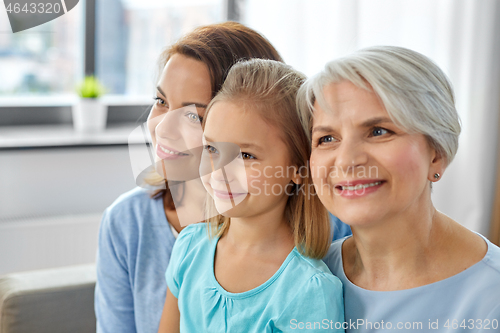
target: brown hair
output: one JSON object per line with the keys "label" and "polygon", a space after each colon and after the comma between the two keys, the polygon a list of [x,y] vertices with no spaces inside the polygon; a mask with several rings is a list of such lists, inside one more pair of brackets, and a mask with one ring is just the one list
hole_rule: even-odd
{"label": "brown hair", "polygon": [[177,54],[181,54],[199,60],[207,65],[211,77],[212,89],[212,98],[217,94],[225,80],[228,72],[232,65],[241,60],[256,58],[283,61],[278,52],[266,38],[254,30],[236,22],[228,22],[199,27],[183,37],[160,54],[159,64],[162,70],[172,55]]}
{"label": "brown hair", "polygon": [[[322,259],[328,250],[331,240],[330,224],[328,214],[318,197],[312,184],[311,174],[308,169],[308,161],[311,150],[307,134],[301,123],[299,111],[296,104],[296,97],[298,89],[305,80],[305,76],[291,67],[282,63],[270,60],[253,59],[248,61],[240,62],[232,67],[221,90],[208,106],[203,123],[204,126],[211,108],[216,103],[220,101],[236,101],[246,109],[257,112],[271,125],[278,129],[282,140],[287,143],[290,162],[298,171],[307,170],[306,175],[301,172],[302,184],[293,184],[285,209],[285,217],[289,223],[294,235],[295,244],[301,253],[312,258]],[[207,219],[210,225],[210,236],[222,236],[227,230],[230,224],[230,218],[219,215],[214,211],[215,207],[209,201],[207,204],[208,216],[216,216]]]}
{"label": "brown hair", "polygon": [[[254,58],[269,59],[279,61],[283,61],[281,57],[277,51],[267,39],[256,31],[236,22],[225,22],[199,27],[181,38],[175,43],[161,53],[159,61],[160,73],[172,55],[177,54],[181,54],[200,61],[206,64],[209,70],[211,81],[212,98],[216,95],[221,88],[231,67],[240,60]],[[156,185],[165,183],[166,189],[155,191],[152,196],[155,197],[161,194],[164,196],[165,206],[171,210],[175,209],[173,198],[167,183],[163,178],[159,179],[157,174],[155,179],[148,179],[149,185]]]}

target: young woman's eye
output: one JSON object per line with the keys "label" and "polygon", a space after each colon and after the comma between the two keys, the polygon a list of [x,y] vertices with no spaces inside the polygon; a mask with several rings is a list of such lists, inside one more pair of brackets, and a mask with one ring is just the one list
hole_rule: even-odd
{"label": "young woman's eye", "polygon": [[373,137],[385,135],[390,133],[392,132],[388,130],[380,127],[375,127],[371,132],[371,136],[375,136]]}
{"label": "young woman's eye", "polygon": [[201,122],[202,121],[202,117],[201,117],[196,114],[192,112],[187,112],[186,115],[190,122],[197,123]]}
{"label": "young woman's eye", "polygon": [[248,153],[244,152],[242,152],[241,154],[240,152],[240,157],[244,160],[254,159],[256,158],[252,155]]}
{"label": "young woman's eye", "polygon": [[157,96],[153,97],[153,98],[155,101],[155,105],[157,105],[161,107],[166,107],[167,105],[164,99],[161,98]]}
{"label": "young woman's eye", "polygon": [[336,141],[333,136],[329,135],[325,136],[324,136],[318,139],[318,145],[324,144],[327,143],[331,143]]}

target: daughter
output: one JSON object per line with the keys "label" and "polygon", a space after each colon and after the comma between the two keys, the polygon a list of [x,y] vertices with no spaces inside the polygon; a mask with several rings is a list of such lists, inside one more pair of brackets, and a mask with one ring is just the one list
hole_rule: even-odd
{"label": "daughter", "polygon": [[[221,90],[208,106],[204,120],[205,154],[209,156],[212,169],[202,180],[218,211],[223,214],[208,218],[208,234],[207,223],[191,224],[181,232],[175,244],[166,274],[168,289],[159,332],[245,332],[340,331],[344,318],[341,280],[332,275],[321,259],[330,246],[330,226],[327,213],[310,184],[310,177],[299,170],[306,169],[310,146],[294,102],[297,91],[305,76],[286,65],[272,60],[251,60],[233,65]],[[241,150],[234,162],[243,166],[243,173],[228,165],[223,168],[217,163],[227,151],[228,145],[237,145]]]}

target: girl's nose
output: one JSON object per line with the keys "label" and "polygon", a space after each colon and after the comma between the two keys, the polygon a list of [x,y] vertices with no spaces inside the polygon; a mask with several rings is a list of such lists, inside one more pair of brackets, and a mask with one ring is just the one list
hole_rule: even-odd
{"label": "girl's nose", "polygon": [[220,183],[229,183],[230,181],[228,178],[228,176],[226,170],[225,171],[224,166],[223,166],[219,168],[213,171],[212,170],[211,176],[212,180],[213,180]]}

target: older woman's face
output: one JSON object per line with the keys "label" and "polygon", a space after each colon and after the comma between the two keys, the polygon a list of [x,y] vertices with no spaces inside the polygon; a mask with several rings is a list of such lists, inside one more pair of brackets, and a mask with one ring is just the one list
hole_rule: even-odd
{"label": "older woman's face", "polygon": [[430,189],[428,183],[438,159],[422,134],[408,134],[393,123],[384,107],[375,93],[359,88],[347,81],[325,85],[324,94],[330,110],[324,110],[317,102],[314,106],[316,110],[313,118],[311,163],[313,180],[320,199],[329,211],[350,225],[363,225],[376,223],[406,212],[419,214],[419,209],[430,200]]}

